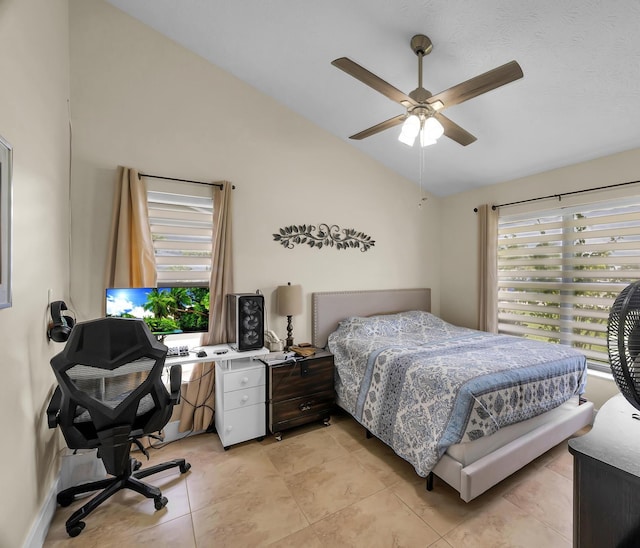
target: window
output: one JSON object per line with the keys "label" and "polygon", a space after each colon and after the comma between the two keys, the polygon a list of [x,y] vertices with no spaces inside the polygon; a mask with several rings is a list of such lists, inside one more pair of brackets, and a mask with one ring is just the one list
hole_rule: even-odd
{"label": "window", "polygon": [[629,284],[640,278],[640,199],[571,208],[564,208],[516,216],[501,216],[499,220],[498,249],[498,312],[499,332],[569,345],[583,352],[593,367],[608,370],[607,327],[609,310],[618,294]]}
{"label": "window", "polygon": [[151,182],[148,186],[147,199],[151,232],[154,244],[158,286],[180,283],[180,284],[209,286],[212,264],[213,204],[211,187],[185,184],[173,185],[176,190],[184,193],[166,191],[167,185]]}

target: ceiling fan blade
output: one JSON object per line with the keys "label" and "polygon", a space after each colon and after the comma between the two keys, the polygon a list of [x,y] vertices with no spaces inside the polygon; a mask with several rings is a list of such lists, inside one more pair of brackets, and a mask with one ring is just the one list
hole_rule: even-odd
{"label": "ceiling fan blade", "polygon": [[387,82],[383,80],[360,65],[345,57],[342,57],[334,60],[331,64],[338,68],[394,101],[406,107],[412,106],[416,106],[417,102],[410,97]]}
{"label": "ceiling fan blade", "polygon": [[439,100],[444,106],[441,108],[447,108],[463,102],[523,77],[523,72],[519,64],[515,60],[454,86],[431,97],[426,101],[431,104]]}
{"label": "ceiling fan blade", "polygon": [[434,114],[434,117],[440,122],[444,128],[444,135],[464,146],[466,146],[477,140],[477,138],[465,130],[460,126],[445,116],[439,113]]}
{"label": "ceiling fan blade", "polygon": [[349,137],[351,139],[360,140],[378,133],[387,129],[391,128],[400,124],[406,119],[407,115],[405,114],[401,114],[378,124],[360,132]]}

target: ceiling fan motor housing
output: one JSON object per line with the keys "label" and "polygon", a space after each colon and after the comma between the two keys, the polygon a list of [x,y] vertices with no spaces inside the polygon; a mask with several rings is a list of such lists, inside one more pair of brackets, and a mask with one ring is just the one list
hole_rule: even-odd
{"label": "ceiling fan motor housing", "polygon": [[416,55],[427,55],[433,50],[433,45],[430,39],[426,36],[421,34],[417,34],[412,37],[410,44],[412,49]]}

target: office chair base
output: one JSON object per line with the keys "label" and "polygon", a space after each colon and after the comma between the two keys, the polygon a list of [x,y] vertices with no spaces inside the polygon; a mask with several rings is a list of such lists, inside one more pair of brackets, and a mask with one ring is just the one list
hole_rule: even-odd
{"label": "office chair base", "polygon": [[78,536],[86,526],[82,520],[100,505],[117,492],[125,488],[133,490],[146,497],[154,499],[154,506],[157,511],[163,508],[168,504],[168,499],[163,496],[159,488],[141,481],[141,479],[159,472],[178,467],[182,475],[192,467],[185,459],[176,459],[140,470],[140,463],[135,459],[131,458],[129,468],[126,474],[122,476],[108,478],[71,487],[60,492],[57,496],[57,503],[66,508],[72,503],[77,495],[102,490],[83,506],[71,515],[65,525],[67,533],[72,537]]}

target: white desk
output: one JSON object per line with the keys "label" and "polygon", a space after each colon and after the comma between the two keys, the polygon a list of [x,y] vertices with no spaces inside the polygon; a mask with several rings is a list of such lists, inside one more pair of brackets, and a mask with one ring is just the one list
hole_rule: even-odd
{"label": "white desk", "polygon": [[[165,363],[168,366],[178,364],[182,365],[203,362],[225,362],[224,367],[229,369],[229,361],[239,359],[253,358],[270,353],[268,349],[264,347],[260,349],[240,352],[234,350],[227,344],[220,344],[218,345],[195,347],[198,349],[190,352],[188,356],[174,356],[166,358]],[[196,356],[199,350],[205,351],[207,355],[202,357]]]}
{"label": "white desk", "polygon": [[[233,350],[227,343],[218,345],[198,347],[187,356],[166,357],[165,364],[169,367],[176,364],[184,365],[203,362],[215,362],[215,410],[214,417],[216,430],[225,450],[231,445],[256,438],[263,438],[266,434],[266,376],[265,365],[255,358],[269,353],[267,348],[240,352]],[[196,356],[199,350],[205,351],[207,355],[202,357]]]}

